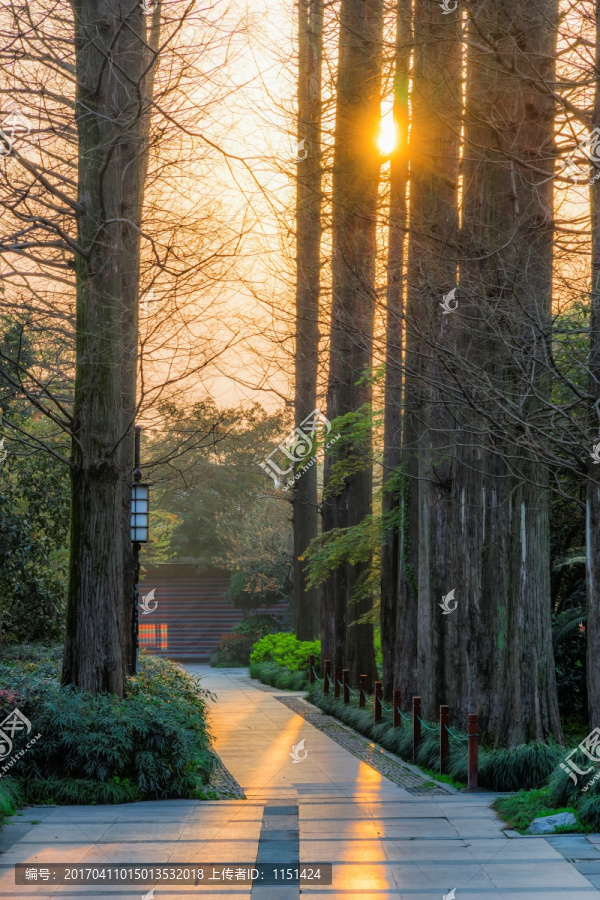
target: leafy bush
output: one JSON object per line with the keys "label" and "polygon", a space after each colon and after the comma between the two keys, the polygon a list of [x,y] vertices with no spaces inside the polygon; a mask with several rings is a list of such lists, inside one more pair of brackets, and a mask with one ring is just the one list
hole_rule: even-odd
{"label": "leafy bush", "polygon": [[303,671],[291,672],[286,668],[270,662],[262,663],[251,663],[250,668],[250,676],[259,680],[263,683],[271,685],[279,689],[284,689],[296,691],[300,691],[305,690],[308,686],[308,671]]}
{"label": "leafy bush", "polygon": [[252,641],[247,636],[233,633],[227,635],[223,635],[219,646],[212,654],[210,658],[210,665],[216,667],[235,667],[248,665],[249,656],[252,648]]}
{"label": "leafy bush", "polygon": [[315,657],[315,665],[318,665],[320,657],[320,640],[300,642],[293,633],[268,634],[254,645],[250,658],[250,663],[272,662],[287,669],[291,672],[308,669],[308,658],[312,653]]}
{"label": "leafy bush", "polygon": [[223,635],[220,645],[211,657],[210,664],[214,666],[248,666],[253,645],[267,634],[279,631],[279,622],[275,617],[267,614],[257,614],[255,615],[247,616],[233,627],[233,633],[229,635]]}
{"label": "leafy bush", "polygon": [[13,815],[18,806],[22,804],[22,800],[17,787],[12,779],[5,778],[0,780],[0,826],[6,817]]}
{"label": "leafy bush", "polygon": [[512,796],[496,798],[491,806],[499,813],[509,826],[523,833],[527,832],[532,821],[536,818],[562,812],[571,812],[577,816],[577,811],[574,807],[557,809],[552,804],[549,786],[538,790],[521,790]]}
{"label": "leafy bush", "polygon": [[200,686],[199,680],[171,661],[150,657],[141,653],[141,673],[128,679],[124,699],[107,694],[94,696],[70,686],[60,687],[53,660],[42,659],[37,663],[27,662],[21,667],[12,660],[0,665],[0,683],[9,679],[21,696],[19,708],[32,722],[32,737],[40,733],[40,738],[12,766],[11,771],[27,802],[53,800],[57,802],[122,802],[139,799],[188,797],[208,779],[214,762],[209,746],[209,734],[205,719],[206,692]]}

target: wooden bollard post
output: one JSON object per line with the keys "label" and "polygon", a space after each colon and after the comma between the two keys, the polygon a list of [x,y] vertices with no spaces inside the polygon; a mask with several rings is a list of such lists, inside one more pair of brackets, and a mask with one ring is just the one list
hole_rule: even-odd
{"label": "wooden bollard post", "polygon": [[449,742],[449,734],[448,730],[449,722],[449,707],[446,705],[440,705],[440,774],[447,774],[448,770]]}
{"label": "wooden bollard post", "polygon": [[400,706],[401,701],[400,696],[400,690],[394,689],[393,692],[393,727],[396,728],[400,727],[401,723]]}
{"label": "wooden bollard post", "polygon": [[344,704],[349,704],[350,700],[349,674],[349,669],[343,669],[343,700]]}
{"label": "wooden bollard post", "polygon": [[310,654],[308,660],[309,658],[309,684],[314,686],[315,680],[315,673],[314,669],[315,659],[314,655]]}
{"label": "wooden bollard post", "polygon": [[468,714],[468,790],[474,790],[477,788],[478,776],[478,739],[479,735],[478,718],[478,714]]}
{"label": "wooden bollard post", "polygon": [[366,696],[367,674],[360,674],[359,693],[359,707],[364,708],[366,703]]}
{"label": "wooden bollard post", "polygon": [[329,694],[329,689],[331,674],[331,660],[325,660],[324,669],[324,679],[323,690],[324,694]]}
{"label": "wooden bollard post", "polygon": [[376,725],[381,723],[382,713],[381,701],[382,699],[382,681],[375,681],[374,686],[375,690],[374,697],[374,724]]}
{"label": "wooden bollard post", "polygon": [[340,666],[334,665],[334,699],[338,700],[340,696],[341,669]]}
{"label": "wooden bollard post", "polygon": [[421,696],[413,696],[413,763],[416,763],[417,759],[418,748],[421,740],[421,723],[420,719],[421,715]]}

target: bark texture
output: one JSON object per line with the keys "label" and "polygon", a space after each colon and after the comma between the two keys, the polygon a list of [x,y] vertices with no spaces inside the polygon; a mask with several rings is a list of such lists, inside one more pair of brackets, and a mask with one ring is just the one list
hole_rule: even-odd
{"label": "bark texture", "polygon": [[[586,505],[586,556],[587,612],[586,632],[587,638],[587,678],[589,718],[591,729],[600,724],[600,622],[600,487],[597,469],[590,458],[588,468],[588,477]],[[590,426],[590,448],[600,433],[600,181],[594,181],[590,189],[591,197],[592,247],[591,308],[589,362]],[[595,7],[596,42],[595,55],[595,65],[596,79],[592,128],[600,128],[600,4],[597,0]]]}
{"label": "bark texture", "polygon": [[460,268],[459,382],[477,413],[462,416],[458,424],[455,477],[453,482],[452,575],[459,603],[450,625],[445,682],[452,714],[464,718],[468,712],[479,712],[481,732],[509,747],[533,739],[561,738],[552,647],[547,472],[521,448],[518,432],[505,411],[512,402],[526,420],[549,393],[545,366],[551,313],[554,131],[554,102],[542,84],[553,84],[557,14],[555,0],[486,0],[470,7],[463,202],[463,257]]}
{"label": "bark texture", "polygon": [[452,341],[452,315],[441,307],[443,297],[457,288],[459,143],[462,107],[461,96],[461,24],[459,16],[442,16],[436,0],[417,0],[414,12],[414,57],[410,156],[411,192],[407,301],[407,415],[410,419],[405,447],[409,481],[410,518],[414,528],[412,540],[418,547],[410,568],[416,573],[417,635],[413,638],[418,648],[418,689],[426,715],[435,717],[439,704],[444,701],[444,640],[449,617],[443,615],[438,604],[451,589],[450,566],[452,451],[450,411],[445,393],[445,379],[441,357]]}
{"label": "bark texture", "polygon": [[[333,287],[327,414],[330,420],[347,413],[357,413],[371,402],[371,388],[365,377],[371,368],[375,296],[376,222],[380,159],[376,141],[379,130],[383,25],[383,0],[342,0],[340,16],[339,59],[338,63],[332,199],[333,211]],[[370,598],[354,601],[356,586],[367,564],[343,565],[325,585],[322,596],[325,646],[321,653],[332,651],[334,662],[348,666],[353,684],[364,673],[372,683],[376,673],[373,643],[373,624],[356,622],[371,608]],[[357,525],[370,513],[372,500],[370,428],[358,439],[337,441],[335,456],[352,462],[352,473],[342,480],[332,474],[332,454],[327,454],[325,472],[325,497],[323,505],[323,531]]]}
{"label": "bark texture", "polygon": [[135,355],[137,318],[129,303],[137,288],[132,285],[138,274],[139,247],[135,225],[139,217],[140,91],[143,55],[143,27],[141,7],[112,0],[80,0],[74,3],[77,68],[76,114],[79,142],[78,239],[85,251],[77,257],[77,328],[72,477],[71,539],[67,627],[62,679],[94,693],[106,691],[122,695],[127,662],[124,635],[126,611],[124,557],[124,472],[131,469],[131,458],[124,458],[124,398],[131,400],[131,386],[123,386],[124,374],[131,378],[131,364],[123,359]]}
{"label": "bark texture", "polygon": [[[321,222],[321,81],[323,14],[323,0],[299,0],[298,137],[305,150],[299,152],[297,186],[296,232],[297,257],[295,381],[295,419],[297,428],[316,407],[319,340],[318,318],[319,314]],[[313,640],[319,633],[318,589],[307,587],[306,563],[300,559],[318,532],[317,485],[317,465],[312,465],[296,483],[293,500],[294,564],[294,631],[299,640]]]}
{"label": "bark texture", "polygon": [[397,144],[390,160],[390,202],[386,308],[386,365],[384,411],[383,489],[382,510],[384,517],[389,517],[393,523],[384,531],[381,555],[381,611],[380,615],[384,695],[387,700],[391,699],[395,683],[396,634],[398,625],[399,601],[399,572],[401,541],[401,529],[399,523],[401,516],[402,492],[398,482],[401,464],[403,371],[402,366],[404,327],[404,247],[407,225],[408,135],[408,100],[411,45],[411,3],[407,0],[399,0],[397,7],[393,114],[397,132]]}

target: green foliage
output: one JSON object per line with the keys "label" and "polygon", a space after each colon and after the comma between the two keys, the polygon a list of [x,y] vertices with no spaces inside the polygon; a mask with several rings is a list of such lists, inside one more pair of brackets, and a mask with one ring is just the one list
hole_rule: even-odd
{"label": "green foliage", "polygon": [[315,667],[320,662],[320,640],[302,642],[297,640],[294,634],[288,633],[268,634],[254,645],[250,658],[250,663],[272,662],[291,671],[308,670],[308,658],[311,654],[315,656]]}
{"label": "green foliage", "polygon": [[25,801],[30,804],[52,803],[69,805],[74,804],[115,804],[139,801],[145,798],[141,791],[127,779],[121,780],[116,776],[106,782],[100,782],[92,779],[74,778],[66,778],[58,776],[51,776],[47,778],[35,777],[20,779],[21,788]]}
{"label": "green foliage", "polygon": [[66,554],[68,523],[68,481],[61,465],[54,459],[40,451],[18,455],[11,453],[0,467],[0,612],[2,616],[2,635],[6,643],[42,640],[54,640],[61,637],[64,622],[66,587]]}
{"label": "green foliage", "polygon": [[70,686],[62,687],[58,684],[57,661],[46,657],[30,660],[9,660],[0,665],[0,682],[9,681],[23,698],[19,709],[33,722],[32,734],[41,736],[10,769],[28,802],[54,800],[58,802],[124,802],[129,800],[174,797],[188,797],[208,779],[214,762],[210,749],[205,706],[208,693],[201,688],[199,680],[171,661],[150,657],[141,653],[141,673],[127,680],[125,697],[121,699],[109,694],[94,696]]}
{"label": "green foliage", "polygon": [[207,399],[183,410],[170,405],[163,408],[164,431],[155,430],[144,452],[147,458],[169,459],[168,464],[156,467],[153,474],[155,483],[153,509],[160,511],[160,559],[151,546],[142,562],[151,563],[174,557],[194,562],[200,570],[215,567],[227,569],[232,574],[227,599],[238,607],[247,611],[289,600],[292,593],[291,573],[293,566],[291,511],[290,503],[272,490],[272,483],[259,465],[281,439],[281,432],[290,425],[282,416],[269,416],[257,405],[248,410],[219,410],[211,399]]}
{"label": "green foliage", "polygon": [[[577,816],[579,812],[573,807],[555,808],[552,802],[551,792],[549,786],[535,790],[521,790],[513,796],[496,798],[491,805],[502,817],[509,826],[523,834],[527,832],[532,821],[536,818],[563,812],[570,812]],[[580,829],[571,827],[571,831]]]}
{"label": "green foliage", "polygon": [[[51,448],[68,457],[69,449],[64,437],[50,421],[39,415],[14,386],[16,382],[22,381],[36,392],[38,386],[30,384],[24,370],[35,370],[39,379],[47,362],[53,370],[53,391],[61,392],[60,376],[56,374],[52,347],[44,334],[41,346],[35,347],[35,326],[4,315],[0,317],[0,408],[4,446],[0,458],[0,627],[5,643],[39,640],[55,640],[62,635],[65,611],[69,508],[69,479],[67,467],[44,448]],[[17,359],[23,368],[16,370],[11,361]]]}
{"label": "green foliage", "polygon": [[479,769],[482,783],[493,790],[514,790],[538,788],[546,785],[563,751],[558,745],[532,742],[514,748],[482,749]]}
{"label": "green foliage", "polygon": [[250,676],[266,684],[282,689],[297,691],[305,690],[308,686],[308,671],[301,671],[291,672],[286,668],[271,662],[264,662],[260,663],[251,663],[250,668]]}
{"label": "green foliage", "polygon": [[[479,750],[479,784],[492,790],[513,790],[522,787],[539,787],[546,784],[562,751],[558,746],[534,743],[510,749],[492,749],[481,746]],[[404,720],[400,728],[392,728],[391,713],[384,714],[382,723],[376,727],[373,723],[372,697],[368,699],[366,708],[359,708],[355,697],[348,706],[340,700],[335,701],[332,694],[324,695],[321,685],[317,684],[309,689],[308,699],[325,711],[407,761],[412,762],[413,744],[412,722]],[[439,724],[426,722],[417,756],[417,763],[432,773],[439,773]],[[450,740],[449,776],[457,782],[467,783],[467,747],[465,734],[453,728],[456,738]]]}
{"label": "green foliage", "polygon": [[253,645],[267,634],[278,632],[280,627],[277,619],[273,616],[267,614],[257,615],[259,614],[245,617],[233,627],[233,633],[222,637],[220,645],[211,657],[211,666],[248,666]]}
{"label": "green foliage", "polygon": [[23,805],[24,799],[13,779],[5,777],[0,780],[0,826],[6,817],[12,816],[18,808]]}
{"label": "green foliage", "polygon": [[[382,540],[382,520],[380,515],[371,515],[365,517],[359,524],[345,528],[334,528],[313,539],[302,559],[309,560],[309,586],[317,587],[328,579],[332,573],[345,564],[354,565],[361,563],[371,563],[356,584],[352,599],[355,602],[367,597],[371,598],[379,592],[380,569],[380,551]],[[369,615],[369,621],[373,621],[373,616]]]}
{"label": "green foliage", "polygon": [[379,625],[374,626],[374,641],[375,655],[376,665],[380,673],[382,672],[383,660],[382,656],[381,633],[381,629]]}

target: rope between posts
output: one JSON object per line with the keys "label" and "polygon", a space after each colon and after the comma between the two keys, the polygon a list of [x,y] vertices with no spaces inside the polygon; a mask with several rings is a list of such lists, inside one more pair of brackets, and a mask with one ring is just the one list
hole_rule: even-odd
{"label": "rope between posts", "polygon": [[404,720],[409,721],[413,718],[412,717],[403,713],[400,708],[396,707],[397,711]]}
{"label": "rope between posts", "polygon": [[360,691],[356,691],[350,687],[349,688],[350,693],[356,696],[360,695]]}
{"label": "rope between posts", "polygon": [[322,682],[325,680],[319,677],[317,674],[314,666],[311,666],[312,670],[317,681]]}
{"label": "rope between posts", "polygon": [[455,739],[464,742],[468,742],[469,737],[479,737],[479,734],[473,734],[466,737],[462,737],[455,734],[449,729],[447,725],[444,726],[447,732]]}
{"label": "rope between posts", "polygon": [[423,727],[427,730],[432,731],[436,730],[435,726],[430,726],[425,722],[417,715],[417,718]]}
{"label": "rope between posts", "polygon": [[380,699],[379,701],[381,709],[385,711],[386,712],[392,712],[392,707],[387,707]]}

